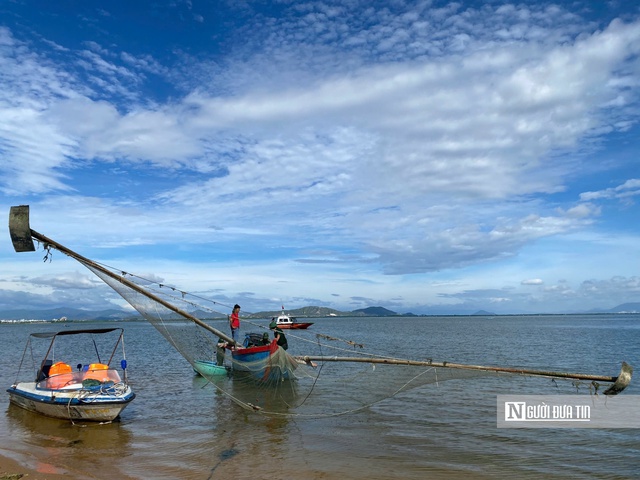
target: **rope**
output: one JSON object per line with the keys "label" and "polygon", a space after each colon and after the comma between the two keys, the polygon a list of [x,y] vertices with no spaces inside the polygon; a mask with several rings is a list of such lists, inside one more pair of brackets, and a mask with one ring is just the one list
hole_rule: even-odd
{"label": "rope", "polygon": [[[207,302],[225,307],[232,310],[232,305],[221,302],[197,295],[177,288],[172,286],[168,285],[146,278],[139,275],[124,271],[100,262],[95,261],[93,262],[115,272],[119,272],[123,276],[127,276],[141,280],[146,284],[151,285],[157,285],[160,289],[167,288],[172,291],[180,293],[180,297],[172,297],[174,298],[178,298],[183,301],[197,307],[202,307],[202,305],[190,302],[184,298],[188,296]],[[214,310],[211,310],[217,313],[221,313]]]}
{"label": "rope", "polygon": [[[99,390],[91,390],[83,388],[79,390],[76,395],[70,397],[67,403],[67,412],[69,419],[74,426],[84,427],[89,426],[86,424],[79,424],[74,421],[71,411],[71,404],[75,399],[80,404],[90,404],[95,402],[101,394],[103,395],[119,397],[123,396],[127,389],[127,384],[123,382],[112,383],[101,385]],[[102,425],[112,423],[111,419],[110,421],[92,422],[93,424]]]}

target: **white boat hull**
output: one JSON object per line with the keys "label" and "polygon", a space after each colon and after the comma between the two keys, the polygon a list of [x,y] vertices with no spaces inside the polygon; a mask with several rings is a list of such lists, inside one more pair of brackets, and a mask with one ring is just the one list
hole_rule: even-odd
{"label": "white boat hull", "polygon": [[111,386],[104,386],[84,388],[72,385],[62,389],[47,389],[39,388],[35,382],[22,382],[14,385],[6,391],[9,393],[11,403],[26,410],[44,415],[49,417],[72,420],[107,422],[116,419],[125,408],[136,397],[129,386],[124,384],[115,384]]}

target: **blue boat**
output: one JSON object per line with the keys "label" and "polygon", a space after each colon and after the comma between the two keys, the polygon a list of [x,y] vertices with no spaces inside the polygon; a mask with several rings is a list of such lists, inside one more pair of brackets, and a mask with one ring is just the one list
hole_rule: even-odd
{"label": "blue boat", "polygon": [[290,376],[297,365],[277,344],[275,340],[268,341],[268,334],[265,338],[263,335],[254,333],[247,333],[242,347],[235,348],[230,346],[226,347],[231,351],[232,357],[232,368],[234,371],[247,372],[258,382],[265,383],[280,381],[287,378],[292,378]]}

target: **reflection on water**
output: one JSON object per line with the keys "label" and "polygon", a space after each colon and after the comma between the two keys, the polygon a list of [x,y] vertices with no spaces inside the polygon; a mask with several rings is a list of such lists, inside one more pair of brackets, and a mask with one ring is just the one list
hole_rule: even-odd
{"label": "reflection on water", "polygon": [[[496,429],[496,394],[543,393],[572,384],[556,386],[549,379],[509,378],[498,376],[440,381],[415,388],[351,415],[315,418],[254,413],[237,406],[232,396],[253,396],[256,404],[277,404],[283,413],[294,413],[299,402],[340,403],[338,396],[358,391],[346,381],[307,397],[290,390],[265,392],[226,376],[208,380],[195,374],[191,368],[148,323],[140,322],[124,323],[129,376],[137,398],[127,407],[118,423],[83,427],[26,412],[8,403],[0,417],[0,448],[29,455],[71,472],[70,478],[195,479],[236,477],[325,479],[450,478],[634,478],[640,448],[635,431]],[[310,330],[287,334],[292,355],[305,354],[306,341],[315,342],[316,332],[357,341],[373,352],[390,351],[400,356],[489,365],[521,366],[616,375],[622,360],[640,366],[640,316],[588,317],[539,317],[345,319],[319,319]],[[0,325],[0,348],[6,368],[0,370],[0,385],[10,386],[27,334],[36,329],[34,325]],[[354,379],[365,375],[390,383],[394,371],[357,366],[351,369]],[[626,394],[640,394],[640,382],[635,378]],[[329,375],[340,366],[329,365],[323,373]],[[363,386],[375,390],[375,381]],[[229,393],[224,395],[212,382]]]}
{"label": "reflection on water", "polygon": [[208,388],[215,391],[215,395],[222,395],[231,400],[236,401],[239,406],[259,412],[268,412],[277,416],[289,413],[290,407],[297,405],[299,396],[298,391],[298,382],[285,379],[264,384],[256,381],[255,377],[249,372],[241,372],[230,373],[228,376],[214,375],[207,378],[198,375],[194,376],[193,385],[198,388]]}
{"label": "reflection on water", "polygon": [[19,436],[26,442],[36,445],[46,446],[51,448],[58,447],[72,447],[80,449],[95,450],[101,453],[119,455],[126,453],[131,436],[131,432],[117,421],[108,424],[82,423],[77,421],[75,426],[70,422],[34,414],[14,405],[10,404],[7,411],[8,428],[12,430],[12,436]]}
{"label": "reflection on water", "polygon": [[56,470],[61,468],[67,472],[84,471],[90,464],[92,469],[114,471],[114,459],[122,459],[130,454],[131,432],[117,421],[109,424],[99,425],[95,423],[72,423],[35,414],[10,404],[6,413],[6,432],[13,441],[22,443],[32,455],[40,460],[38,468],[41,472],[44,465],[56,466],[58,468],[45,468],[44,472],[61,473]]}

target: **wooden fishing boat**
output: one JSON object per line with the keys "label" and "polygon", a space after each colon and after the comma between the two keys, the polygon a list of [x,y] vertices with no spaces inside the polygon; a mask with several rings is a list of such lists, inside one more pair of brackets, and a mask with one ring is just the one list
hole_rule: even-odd
{"label": "wooden fishing boat", "polygon": [[261,382],[266,382],[279,381],[289,377],[290,373],[297,367],[295,362],[278,346],[276,340],[269,340],[268,334],[246,333],[243,345],[236,348],[229,347],[232,357],[232,370],[240,372],[247,372],[257,380]]}
{"label": "wooden fishing boat", "polygon": [[231,350],[233,362],[233,369],[238,371],[257,372],[262,371],[264,367],[259,365],[267,361],[272,352],[272,348],[270,344],[269,345],[257,346],[241,347]]}
{"label": "wooden fishing boat", "polygon": [[[48,349],[32,381],[15,382],[8,390],[11,403],[32,412],[55,418],[86,421],[109,422],[117,418],[135,396],[126,380],[126,359],[122,359],[121,364],[124,380],[120,377],[119,371],[109,366],[115,350],[123,337],[123,328],[68,330],[55,332],[33,333],[29,336],[27,347],[24,352],[22,365],[31,343],[37,339],[51,339]],[[108,362],[103,364],[99,358],[92,363],[78,364],[77,370],[73,370],[70,364],[62,361],[53,362],[54,344],[68,338],[89,340],[95,344],[95,336],[119,331],[115,347]],[[65,351],[73,351],[73,345]]]}
{"label": "wooden fishing boat", "polygon": [[277,326],[282,329],[306,329],[313,325],[313,322],[302,322],[298,321],[295,317],[290,316],[286,314],[282,306],[282,313],[276,317],[272,317],[272,322],[275,321]]}

